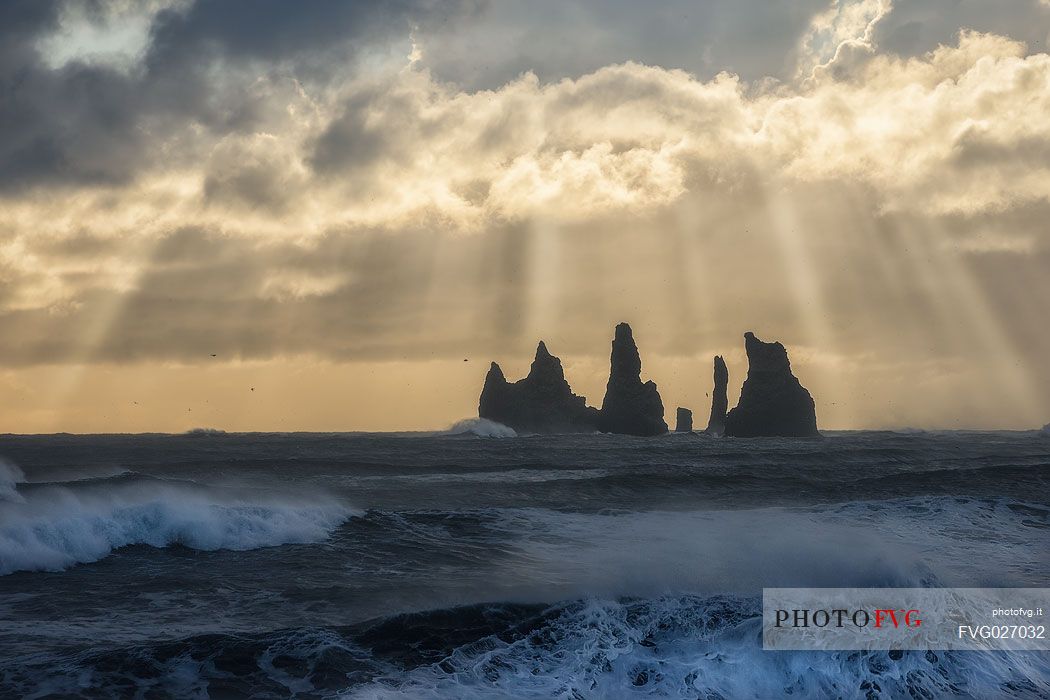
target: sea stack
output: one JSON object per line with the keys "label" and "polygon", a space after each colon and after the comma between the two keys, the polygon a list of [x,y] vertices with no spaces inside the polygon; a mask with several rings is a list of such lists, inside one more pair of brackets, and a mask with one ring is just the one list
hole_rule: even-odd
{"label": "sea stack", "polygon": [[745,336],[745,347],[749,365],[747,377],[743,385],[738,405],[727,414],[725,425],[725,435],[735,437],[818,437],[814,401],[809,393],[792,373],[786,350],[780,342],[765,343],[749,331]]}
{"label": "sea stack", "polygon": [[725,435],[728,404],[727,391],[729,375],[727,367],[722,356],[715,356],[713,373],[714,387],[712,394],[712,403],[709,421],[706,432],[711,435],[720,436]]}
{"label": "sea stack", "polygon": [[676,424],[675,432],[692,432],[693,428],[692,416],[692,412],[690,409],[682,407],[677,407]]}
{"label": "sea stack", "polygon": [[642,383],[640,376],[641,370],[641,360],[630,326],[626,323],[620,323],[616,328],[612,343],[610,376],[599,419],[598,428],[602,432],[643,436],[659,435],[668,432],[663,415],[663,404],[655,383],[651,381]]}
{"label": "sea stack", "polygon": [[523,379],[512,384],[507,381],[499,365],[493,361],[487,374],[479,403],[479,417],[509,426],[518,432],[533,433],[595,432],[598,428],[598,410],[587,406],[585,397],[574,395],[565,377],[560,360],[548,352],[545,343],[540,341],[529,374]]}

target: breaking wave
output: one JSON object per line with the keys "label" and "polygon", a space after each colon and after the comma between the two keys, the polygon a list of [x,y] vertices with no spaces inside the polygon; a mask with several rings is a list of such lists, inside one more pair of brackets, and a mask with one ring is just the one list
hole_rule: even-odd
{"label": "breaking wave", "polygon": [[[652,598],[582,599],[549,605],[494,603],[401,614],[344,627],[303,627],[253,635],[212,635],[95,653],[77,653],[47,667],[46,692],[62,695],[78,691],[79,678],[90,677],[97,692],[118,695],[129,687],[155,687],[183,697],[204,697],[222,690],[232,696],[440,699],[625,697],[629,695],[678,698],[823,697],[938,697],[1045,698],[1050,691],[1050,657],[1022,652],[807,652],[773,653],[762,651],[760,599],[754,597],[670,595]],[[33,678],[42,670],[26,667],[10,672],[12,691],[38,689]],[[239,669],[235,678],[222,669]]]}
{"label": "breaking wave", "polygon": [[[140,544],[161,548],[177,544],[200,550],[246,550],[279,545],[317,542],[326,539],[337,527],[359,512],[329,497],[294,497],[205,486],[190,482],[162,480],[132,473],[113,477],[55,484],[28,485],[14,498],[3,498],[6,481],[0,481],[0,576],[23,570],[60,570],[79,563],[98,561],[121,547]],[[21,475],[9,465],[0,465],[0,479],[9,479],[5,474]]]}
{"label": "breaking wave", "polygon": [[[374,679],[347,692],[346,698],[566,698],[643,696],[722,698],[765,697],[966,697],[1041,698],[1050,690],[1050,662],[1043,656],[1022,653],[854,652],[771,653],[762,651],[760,600],[735,596],[666,596],[651,599],[581,600],[557,605],[540,612],[502,608],[486,611],[491,623],[477,638],[450,649],[437,649],[434,660],[401,673],[378,673]],[[405,617],[399,626],[415,637],[419,626],[439,624],[451,610]],[[455,611],[467,617],[478,610]]]}
{"label": "breaking wave", "polygon": [[453,435],[459,435],[470,434],[478,437],[491,438],[510,438],[517,437],[515,430],[503,424],[483,418],[467,418],[459,421],[452,425],[446,432]]}
{"label": "breaking wave", "polygon": [[0,502],[7,501],[20,502],[24,502],[23,497],[17,491],[16,484],[25,483],[25,475],[17,466],[0,458]]}
{"label": "breaking wave", "polygon": [[[229,435],[221,439],[144,436],[18,438],[18,468],[0,467],[0,572],[60,568],[105,557],[120,546],[137,545],[106,560],[55,575],[16,573],[0,580],[14,594],[0,597],[0,692],[1,697],[86,697],[511,698],[679,697],[712,700],[763,697],[1050,698],[1050,655],[1030,652],[764,652],[759,632],[760,591],[766,586],[1040,586],[1050,574],[1045,545],[1050,528],[1048,438],[1042,433],[840,433],[822,441],[637,439],[613,436],[550,436],[511,440],[481,440],[504,431],[472,420],[436,435]],[[155,549],[169,545],[234,550],[316,540],[324,544],[194,556]],[[368,505],[360,515],[344,503]]]}

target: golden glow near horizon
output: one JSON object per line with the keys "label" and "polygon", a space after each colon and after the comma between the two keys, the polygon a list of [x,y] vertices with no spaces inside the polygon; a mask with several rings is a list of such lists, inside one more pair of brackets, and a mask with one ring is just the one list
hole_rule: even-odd
{"label": "golden glow near horizon", "polygon": [[[880,30],[900,12],[887,0],[816,2],[778,79],[741,76],[712,64],[704,75],[630,59],[545,79],[529,70],[490,85],[457,82],[440,61],[459,55],[456,43],[421,20],[380,46],[296,62],[238,38],[240,55],[219,55],[194,2],[117,3],[100,15],[68,2],[36,40],[0,61],[32,61],[42,96],[81,69],[135,117],[122,132],[56,118],[54,135],[15,130],[1,146],[0,242],[0,432],[98,431],[439,429],[473,413],[488,361],[499,360],[509,379],[523,376],[539,338],[561,357],[574,390],[601,404],[613,325],[624,319],[635,327],[645,374],[658,382],[668,416],[683,404],[702,422],[709,408],[712,354],[727,356],[732,398],[747,371],[740,338],[746,329],[787,344],[796,373],[815,395],[821,427],[1037,427],[1050,420],[1050,328],[1043,321],[1050,291],[1050,54],[1005,33],[960,26],[951,39],[911,54],[880,46]],[[161,58],[182,70],[165,90],[193,82],[197,113],[149,91],[164,80]],[[1050,8],[1035,0],[1024,10],[1050,30]],[[68,150],[47,170],[49,137]],[[205,43],[182,53],[172,36]]]}

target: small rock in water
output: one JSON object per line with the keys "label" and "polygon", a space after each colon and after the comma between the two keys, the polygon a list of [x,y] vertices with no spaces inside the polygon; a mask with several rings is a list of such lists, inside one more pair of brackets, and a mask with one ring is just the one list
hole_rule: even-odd
{"label": "small rock in water", "polygon": [[693,428],[692,417],[692,413],[690,409],[682,407],[677,408],[676,432],[692,432]]}

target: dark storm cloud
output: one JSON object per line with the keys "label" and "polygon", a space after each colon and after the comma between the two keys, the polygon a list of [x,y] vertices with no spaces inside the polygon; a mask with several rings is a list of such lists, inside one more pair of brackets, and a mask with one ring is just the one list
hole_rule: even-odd
{"label": "dark storm cloud", "polygon": [[78,66],[54,72],[45,66],[34,45],[41,34],[55,28],[60,10],[60,3],[42,0],[13,2],[0,5],[0,189],[9,189],[45,180],[68,181],[86,180],[111,181],[120,179],[124,169],[119,163],[136,150],[137,137],[134,131],[132,118],[124,107],[127,100],[127,81],[112,70]]}
{"label": "dark storm cloud", "polygon": [[1050,6],[1042,5],[1036,0],[1015,0],[1011,2],[989,2],[985,0],[896,0],[892,10],[876,25],[874,39],[880,50],[906,56],[917,56],[932,50],[939,45],[952,45],[962,28],[1007,36],[1025,42],[1032,52],[1046,52],[1047,25],[1050,20]]}
{"label": "dark storm cloud", "polygon": [[978,169],[990,163],[1008,163],[1012,167],[1028,171],[1041,169],[1050,170],[1050,144],[1044,139],[1033,136],[1021,137],[1005,143],[990,138],[979,130],[971,128],[960,135],[953,149],[951,164],[957,167],[967,169]]}
{"label": "dark storm cloud", "polygon": [[607,65],[629,61],[687,70],[705,79],[725,70],[741,75],[746,81],[770,76],[783,79],[793,76],[798,41],[814,14],[828,7],[828,0],[803,0],[799,2],[769,2],[765,0],[671,0],[654,4],[629,0],[588,0],[581,2],[546,0],[524,3],[513,0],[491,0],[466,24],[434,23],[419,33],[427,64],[439,78],[473,88],[494,88],[529,70],[545,82],[588,73]]}
{"label": "dark storm cloud", "polygon": [[374,91],[362,91],[347,100],[340,115],[330,123],[314,144],[310,162],[313,168],[320,172],[344,171],[367,166],[381,157],[390,155],[391,140],[387,135],[389,124],[368,124],[367,113],[372,107],[372,102],[380,96]]}
{"label": "dark storm cloud", "polygon": [[11,47],[11,42],[18,42],[19,38],[35,35],[44,28],[54,25],[57,21],[60,4],[59,0],[10,0],[0,5],[0,35],[5,39],[4,47]]}
{"label": "dark storm cloud", "polygon": [[168,10],[159,15],[153,29],[149,62],[163,64],[199,61],[202,51],[216,51],[229,58],[246,58],[273,61],[315,53],[329,47],[364,38],[371,42],[388,37],[392,31],[408,32],[412,27],[444,21],[471,7],[467,1],[447,2],[439,0],[302,0],[292,3],[285,0],[199,0],[187,11]]}
{"label": "dark storm cloud", "polygon": [[[673,0],[657,3],[640,3],[629,0],[591,0],[571,3],[546,0],[525,4],[507,0],[492,0],[469,26],[435,26],[432,35],[423,37],[428,60],[442,78],[492,88],[530,69],[546,81],[578,75],[608,64],[630,60],[671,68],[682,68],[705,78],[725,69],[751,81],[767,76],[786,80],[794,75],[797,45],[813,16],[834,4],[829,0],[805,0],[801,2],[769,2],[762,0],[716,0],[700,3],[689,0]],[[993,2],[986,0],[894,0],[892,11],[883,16],[875,27],[874,41],[880,51],[909,57],[921,55],[941,45],[954,45],[961,29],[998,34],[1024,41],[1032,52],[1046,52],[1050,4],[1036,0]]]}
{"label": "dark storm cloud", "polygon": [[274,214],[279,214],[288,211],[302,192],[306,184],[295,172],[289,157],[274,154],[271,149],[259,148],[254,151],[244,148],[219,149],[214,149],[206,169],[203,192],[205,204],[231,207],[237,209],[259,210]]}
{"label": "dark storm cloud", "polygon": [[42,182],[106,184],[124,181],[130,173],[146,139],[137,122],[133,90],[127,79],[112,70],[78,65],[54,73],[32,63],[9,69],[6,65],[0,68],[0,82],[6,98],[0,108],[0,188],[13,189]]}
{"label": "dark storm cloud", "polygon": [[[82,20],[105,23],[113,12],[104,0],[13,0],[0,6],[0,193],[11,194],[41,184],[119,184],[154,164],[171,167],[200,158],[213,139],[234,132],[256,131],[279,100],[252,90],[257,78],[294,78],[309,85],[349,79],[361,69],[354,61],[363,49],[389,53],[394,42],[406,44],[413,31],[424,53],[424,64],[437,77],[467,89],[498,87],[525,71],[534,71],[543,82],[582,75],[606,65],[630,61],[688,70],[704,79],[724,69],[751,81],[766,76],[790,78],[796,67],[798,41],[814,14],[828,7],[827,0],[770,3],[759,0],[674,1],[643,5],[629,0],[519,3],[506,0],[421,0],[357,1],[201,0],[156,14],[142,61],[126,72],[102,63],[75,60],[54,69],[39,52],[38,41],[58,29],[66,7],[80,7]],[[1028,41],[1033,50],[1044,50],[1046,20],[1050,9],[1033,2],[1023,11],[1001,12],[993,4],[971,0],[938,0],[923,3],[901,2],[875,27],[879,49],[913,55],[953,41],[960,27],[999,32]],[[390,155],[391,138],[368,124],[351,103],[315,143],[310,162],[319,171],[350,170]],[[265,176],[272,164],[262,163],[235,174],[210,174],[205,193],[209,200],[227,199],[279,211],[286,183]]]}
{"label": "dark storm cloud", "polygon": [[[412,27],[437,22],[470,8],[462,2],[400,0],[380,3],[315,0],[303,2],[199,0],[186,10],[164,10],[154,20],[144,62],[129,73],[104,64],[75,61],[52,69],[37,50],[37,41],[57,28],[64,4],[53,0],[19,1],[0,4],[0,192],[15,192],[40,184],[109,184],[125,182],[149,162],[160,142],[180,137],[191,124],[205,125],[214,135],[254,129],[269,105],[249,88],[257,75],[277,70],[302,79],[326,80],[338,71],[347,71],[347,62],[363,45],[381,46],[392,37],[406,38]],[[82,4],[92,16],[105,15],[105,2]],[[180,143],[183,157],[193,158],[192,147]],[[332,61],[332,51],[338,51],[342,60]],[[252,183],[233,183],[234,187],[250,187]]]}

